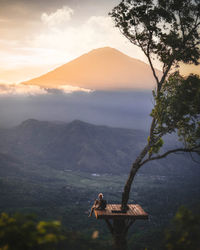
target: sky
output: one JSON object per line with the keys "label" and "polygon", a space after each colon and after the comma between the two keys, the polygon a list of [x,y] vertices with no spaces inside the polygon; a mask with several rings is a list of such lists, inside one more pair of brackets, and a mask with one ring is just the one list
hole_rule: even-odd
{"label": "sky", "polygon": [[[0,83],[15,83],[27,80],[43,74],[93,49],[106,46],[113,47],[128,55],[146,62],[147,61],[141,50],[125,39],[114,25],[112,20],[108,15],[109,11],[121,1],[117,0],[41,0],[0,0]],[[199,67],[194,68],[197,72]],[[159,64],[156,64],[157,68],[159,68]]]}
{"label": "sky", "polygon": [[[98,124],[105,124],[114,126],[131,127],[139,128],[143,124],[149,124],[142,120],[145,115],[149,113],[152,102],[151,95],[136,94],[130,93],[130,98],[127,98],[127,93],[113,94],[112,98],[105,93],[90,93],[86,90],[74,87],[75,89],[64,88],[48,90],[35,86],[26,86],[18,83],[41,75],[77,57],[94,49],[107,46],[115,48],[130,56],[141,60],[147,62],[145,57],[141,51],[122,36],[118,29],[114,28],[114,24],[108,15],[109,11],[121,1],[117,0],[4,0],[0,0],[0,116],[0,126],[10,126],[15,125],[28,118],[62,120],[67,120],[80,119]],[[119,98],[124,105],[121,110],[119,107]],[[82,92],[81,97],[79,92],[75,93],[77,90]],[[142,104],[138,104],[140,99]],[[198,72],[198,68],[194,69]]]}
{"label": "sky", "polygon": [[36,0],[32,1],[28,0],[0,0],[0,82],[7,83],[11,83],[29,79],[42,74],[75,58],[96,48],[107,46],[114,47],[131,56],[145,61],[145,58],[141,51],[126,40],[114,26],[108,12],[121,1],[113,0],[59,0],[55,1],[51,0]]}

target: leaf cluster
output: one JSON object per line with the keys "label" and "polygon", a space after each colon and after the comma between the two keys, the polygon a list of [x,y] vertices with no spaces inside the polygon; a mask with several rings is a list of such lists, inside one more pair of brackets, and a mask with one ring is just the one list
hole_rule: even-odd
{"label": "leaf cluster", "polygon": [[198,0],[193,1],[189,0],[171,0],[167,1],[161,0],[123,0],[119,5],[114,8],[110,14],[115,23],[115,26],[119,28],[123,35],[124,35],[134,44],[140,47],[148,58],[154,54],[163,64],[163,69],[165,72],[166,68],[181,61],[185,63],[191,63],[198,64],[198,60],[200,56],[200,35],[199,31],[200,21],[200,1]]}
{"label": "leaf cluster", "polygon": [[[110,14],[114,21],[116,26],[129,41],[140,48],[147,58],[154,77],[156,82],[156,89],[154,93],[155,105],[151,114],[153,118],[151,124],[148,142],[138,156],[132,166],[130,174],[124,188],[122,196],[122,208],[126,209],[129,197],[131,186],[135,176],[140,167],[149,161],[163,158],[172,153],[179,152],[195,152],[200,153],[200,114],[199,110],[200,106],[200,80],[198,76],[191,75],[185,79],[176,72],[170,75],[171,71],[180,66],[180,62],[198,65],[200,57],[200,0],[171,0],[167,1],[163,0],[122,0],[120,4],[115,7]],[[184,143],[184,147],[171,149],[159,155],[153,156],[158,153],[163,144],[162,137],[167,134],[173,132],[178,132],[178,136]],[[156,57],[162,64],[162,76],[159,76],[153,62]]]}
{"label": "leaf cluster", "polygon": [[[149,151],[149,155],[156,154],[159,152],[164,143],[163,139],[161,137],[157,142],[153,144]],[[149,138],[148,136],[148,140],[149,142]]]}
{"label": "leaf cluster", "polygon": [[197,214],[195,214],[191,211],[184,207],[181,207],[176,214],[173,221],[173,228],[169,230],[169,228],[166,232],[166,248],[169,250],[179,250],[177,249],[184,250],[188,250],[188,249],[192,250],[199,249],[200,239],[200,229],[199,231],[200,223],[200,216]]}
{"label": "leaf cluster", "polygon": [[[156,92],[154,92],[155,106],[151,114],[153,118],[150,135],[148,143],[150,148],[148,151],[150,156],[154,153],[158,153],[163,144],[161,140],[162,136],[168,133],[178,132],[179,138],[185,143],[184,147],[196,147],[199,142],[199,118],[200,96],[199,91],[200,81],[197,75],[191,75],[186,79],[180,76],[177,71],[169,76],[170,71],[173,66],[178,66],[179,62],[198,64],[200,56],[200,0],[171,0],[167,1],[161,0],[122,0],[120,4],[115,7],[110,14],[114,21],[115,25],[130,42],[140,47],[148,59],[153,74],[157,84]],[[160,80],[157,74],[152,61],[155,57],[163,64],[163,74]]]}
{"label": "leaf cluster", "polygon": [[152,111],[151,115],[155,118],[158,123],[156,129],[157,134],[163,133],[167,133],[178,132],[179,137],[184,143],[186,147],[191,147],[200,146],[200,80],[199,76],[195,75],[190,75],[186,78],[183,78],[177,71],[169,76],[168,80],[163,84],[162,89],[157,97],[155,95],[155,101],[156,103]]}
{"label": "leaf cluster", "polygon": [[61,231],[61,225],[59,221],[51,221],[47,222],[43,221],[38,222],[31,216],[25,216],[20,214],[16,214],[11,216],[3,212],[0,216],[0,249],[5,250],[9,250],[34,249],[55,249],[55,244],[65,239],[65,238]]}

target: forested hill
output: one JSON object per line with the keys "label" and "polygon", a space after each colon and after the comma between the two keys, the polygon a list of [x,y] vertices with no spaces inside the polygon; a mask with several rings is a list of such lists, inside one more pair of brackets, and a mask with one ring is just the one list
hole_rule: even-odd
{"label": "forested hill", "polygon": [[[94,125],[77,120],[70,123],[65,123],[41,121],[30,119],[25,121],[18,126],[10,129],[0,129],[0,152],[5,154],[11,155],[16,158],[28,167],[35,165],[47,165],[55,169],[70,170],[78,170],[93,173],[111,173],[115,174],[124,173],[128,173],[132,162],[144,145],[146,141],[147,135],[144,131],[118,128],[113,128],[105,126],[100,126]],[[195,163],[184,155],[179,156],[172,156],[163,160],[153,162],[144,167],[141,172],[160,175],[173,174],[182,175],[199,171]],[[171,137],[164,140],[167,148],[171,145],[178,144],[175,138]],[[3,159],[1,156],[0,161]],[[13,162],[13,157],[11,161]]]}

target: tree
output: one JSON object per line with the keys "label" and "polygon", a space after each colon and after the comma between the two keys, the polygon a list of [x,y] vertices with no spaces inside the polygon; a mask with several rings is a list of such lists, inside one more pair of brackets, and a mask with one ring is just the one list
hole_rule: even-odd
{"label": "tree", "polygon": [[173,220],[173,224],[172,224],[171,228],[166,231],[166,249],[171,250],[195,250],[199,249],[200,241],[200,233],[199,229],[200,225],[200,215],[196,214],[184,207],[180,207]]}
{"label": "tree", "polygon": [[[115,25],[128,40],[142,49],[148,60],[154,76],[156,84],[156,88],[153,93],[155,104],[151,114],[152,120],[147,143],[133,164],[131,170],[130,175],[125,186],[122,198],[122,209],[126,209],[131,186],[135,175],[141,166],[150,161],[162,158],[172,153],[180,151],[200,153],[199,129],[200,131],[200,78],[196,75],[191,75],[185,79],[178,72],[172,73],[172,69],[177,68],[180,62],[198,65],[200,56],[200,0],[171,0],[167,1],[161,0],[142,0],[123,0],[119,5],[114,8],[110,14],[114,20]],[[182,148],[177,148],[159,155],[159,150],[163,144],[162,137],[170,133],[177,133],[180,139],[184,142]],[[162,65],[162,78],[157,76],[153,62],[156,57]]]}
{"label": "tree", "polygon": [[0,249],[5,250],[18,250],[25,249],[29,250],[34,249],[34,250],[38,249],[42,250],[48,249],[48,250],[52,249],[57,249],[58,245],[57,244],[65,239],[65,237],[61,230],[61,225],[59,221],[48,221],[50,222],[41,221],[37,222],[33,217],[29,215],[25,216],[21,214],[17,214],[10,216],[3,212],[0,216]]}
{"label": "tree", "polygon": [[[122,194],[121,209],[126,212],[132,183],[137,172],[147,162],[163,158],[172,153],[179,152],[191,152],[200,153],[200,78],[196,75],[191,75],[185,78],[179,74],[178,69],[180,63],[193,64],[198,65],[200,57],[200,0],[123,0],[120,4],[115,7],[110,14],[114,21],[115,25],[126,38],[132,43],[140,48],[146,56],[152,71],[156,85],[153,95],[155,103],[151,114],[152,120],[146,144],[132,165],[128,179],[126,183]],[[182,142],[182,147],[173,149],[160,154],[159,151],[163,144],[163,136],[173,133],[176,133]],[[154,64],[155,59],[159,61],[162,65],[162,77],[157,76]]]}
{"label": "tree", "polygon": [[104,242],[96,240],[95,237],[91,239],[83,235],[78,232],[72,231],[68,231],[62,227],[60,221],[38,221],[37,217],[33,215],[25,215],[18,213],[13,215],[9,215],[6,213],[0,213],[0,250],[58,250],[56,249],[63,250],[69,249],[72,250],[90,250],[90,249],[94,250],[107,249]]}

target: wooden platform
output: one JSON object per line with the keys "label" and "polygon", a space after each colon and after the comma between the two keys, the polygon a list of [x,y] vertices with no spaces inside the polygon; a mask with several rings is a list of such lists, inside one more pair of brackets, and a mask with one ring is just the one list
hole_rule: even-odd
{"label": "wooden platform", "polygon": [[122,213],[120,212],[121,204],[107,204],[107,206],[105,210],[94,210],[95,215],[97,219],[116,219],[114,218],[132,219],[136,220],[137,219],[148,219],[148,214],[144,211],[140,205],[136,204],[128,204],[129,208],[126,213]]}

